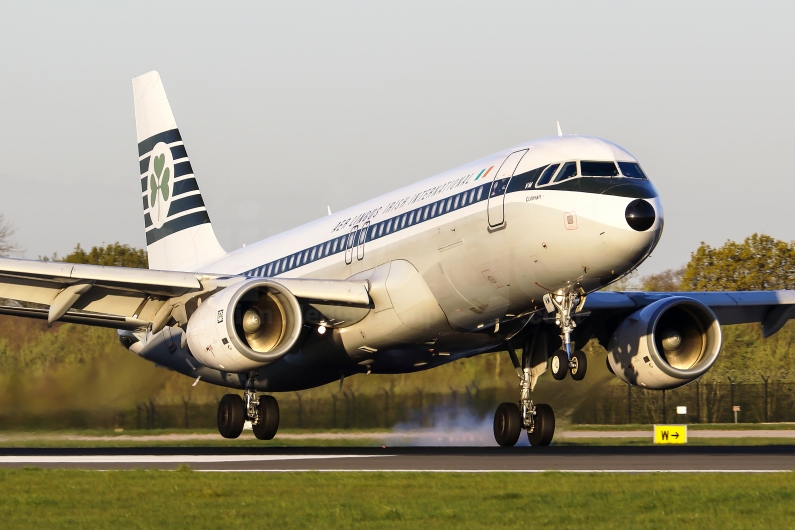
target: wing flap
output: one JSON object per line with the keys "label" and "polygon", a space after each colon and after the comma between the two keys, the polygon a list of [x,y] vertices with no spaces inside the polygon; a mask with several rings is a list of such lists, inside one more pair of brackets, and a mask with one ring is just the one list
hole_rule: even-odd
{"label": "wing flap", "polygon": [[[117,329],[122,329],[132,331],[146,329],[150,322],[134,318],[115,315],[88,313],[79,313],[68,311],[58,320],[62,322],[80,324]],[[48,320],[49,309],[8,306],[0,306],[0,314]]]}

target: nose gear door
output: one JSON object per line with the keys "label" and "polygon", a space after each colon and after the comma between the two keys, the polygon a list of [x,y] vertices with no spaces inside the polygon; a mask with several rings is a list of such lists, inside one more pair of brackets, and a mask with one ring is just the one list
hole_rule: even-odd
{"label": "nose gear door", "polygon": [[523,150],[517,151],[508,156],[495,174],[491,186],[488,197],[488,225],[493,228],[501,225],[505,222],[504,211],[504,205],[505,195],[510,179],[523,156],[527,153],[527,149]]}

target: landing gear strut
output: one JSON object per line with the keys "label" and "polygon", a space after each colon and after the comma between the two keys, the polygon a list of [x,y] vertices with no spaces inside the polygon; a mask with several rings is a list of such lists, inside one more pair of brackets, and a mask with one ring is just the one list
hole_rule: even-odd
{"label": "landing gear strut", "polygon": [[509,447],[515,445],[523,428],[527,431],[528,440],[532,446],[545,446],[550,444],[554,435],[555,421],[553,410],[548,404],[534,404],[530,396],[533,379],[531,364],[531,352],[529,347],[523,348],[521,364],[512,345],[508,341],[507,345],[510,357],[520,379],[520,399],[518,407],[516,403],[502,403],[497,409],[494,420],[494,433],[496,441],[500,446]]}
{"label": "landing gear strut", "polygon": [[550,312],[556,312],[556,324],[560,327],[564,350],[555,351],[550,358],[550,369],[555,380],[563,380],[567,374],[570,370],[573,380],[583,380],[587,369],[587,360],[583,351],[572,351],[571,334],[576,326],[572,315],[581,309],[585,302],[585,297],[575,292],[559,293],[557,294],[546,294],[543,299],[546,309]]}
{"label": "landing gear strut", "polygon": [[237,438],[242,432],[246,420],[251,421],[253,431],[256,438],[262,440],[269,440],[274,437],[278,429],[280,416],[278,404],[275,398],[266,395],[258,397],[252,387],[252,382],[257,373],[251,373],[247,382],[244,394],[245,400],[236,394],[228,394],[223,397],[219,404],[217,419],[219,433],[226,438]]}

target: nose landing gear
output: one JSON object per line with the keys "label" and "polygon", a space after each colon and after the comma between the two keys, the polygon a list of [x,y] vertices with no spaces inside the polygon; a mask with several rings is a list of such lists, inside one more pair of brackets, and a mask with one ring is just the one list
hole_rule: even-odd
{"label": "nose landing gear", "polygon": [[526,346],[523,350],[521,365],[512,345],[508,341],[507,346],[510,357],[520,379],[520,399],[519,406],[515,403],[503,403],[499,405],[495,414],[493,427],[495,439],[500,446],[511,447],[517,443],[522,429],[526,429],[529,442],[533,446],[545,446],[550,444],[554,436],[555,420],[552,408],[545,404],[534,404],[530,396],[533,385],[533,376],[531,368],[531,348]]}
{"label": "nose landing gear", "polygon": [[543,298],[546,309],[550,312],[556,312],[556,324],[560,327],[564,350],[556,350],[550,358],[550,368],[554,379],[561,380],[566,377],[566,373],[570,371],[573,379],[578,381],[584,379],[587,368],[587,360],[585,354],[580,350],[572,351],[571,334],[576,326],[572,315],[582,309],[586,297],[574,292],[562,293],[558,294],[546,294]]}
{"label": "nose landing gear", "polygon": [[256,438],[262,440],[269,440],[273,438],[278,430],[280,415],[277,399],[266,395],[257,397],[256,393],[252,388],[252,380],[257,373],[251,373],[245,391],[245,400],[236,394],[227,394],[220,400],[217,417],[218,432],[225,438],[238,438],[242,432],[246,420],[251,421],[253,431]]}

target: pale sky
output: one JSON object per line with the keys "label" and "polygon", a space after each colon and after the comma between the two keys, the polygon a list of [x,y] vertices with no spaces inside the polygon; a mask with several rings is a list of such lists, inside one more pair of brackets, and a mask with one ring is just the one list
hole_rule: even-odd
{"label": "pale sky", "polygon": [[132,97],[131,78],[151,70],[159,70],[218,237],[228,251],[324,215],[328,204],[334,211],[530,139],[556,134],[556,119],[565,132],[608,138],[635,154],[662,195],[666,229],[658,249],[641,270],[642,274],[682,265],[702,240],[716,246],[760,231],[785,240],[795,239],[795,184],[789,158],[795,138],[795,76],[795,5],[787,2],[466,2],[369,2],[3,2],[0,9],[0,211],[14,224],[26,258],[117,241],[140,247],[145,246]]}

